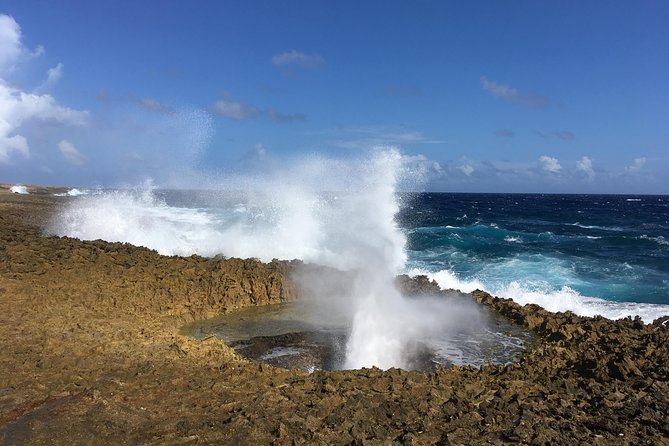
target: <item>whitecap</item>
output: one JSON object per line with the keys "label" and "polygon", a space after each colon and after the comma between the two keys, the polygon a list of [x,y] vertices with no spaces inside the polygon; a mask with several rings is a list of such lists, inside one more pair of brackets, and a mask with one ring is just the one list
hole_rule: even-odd
{"label": "whitecap", "polygon": [[487,284],[478,279],[463,279],[453,272],[448,270],[442,270],[435,272],[427,271],[419,268],[415,268],[407,272],[410,276],[425,275],[430,279],[436,281],[442,289],[456,289],[467,293],[478,289],[503,298],[509,298],[522,305],[531,303],[536,304],[552,312],[561,312],[570,311],[578,315],[591,317],[598,315],[611,319],[639,316],[647,323],[665,315],[669,315],[669,305],[644,303],[607,301],[596,297],[584,296],[568,286],[564,286],[556,289],[544,284],[515,281],[511,281],[505,284]]}
{"label": "whitecap", "polygon": [[570,311],[578,315],[591,317],[598,315],[611,319],[619,319],[638,316],[648,323],[664,315],[669,315],[669,305],[627,302],[619,302],[609,301],[596,297],[584,296],[567,286],[556,289],[544,288],[533,286],[514,281],[499,289],[495,294],[512,299],[522,305],[533,303],[553,312],[559,312]]}
{"label": "whitecap", "polygon": [[74,197],[88,194],[88,192],[75,188],[73,188],[68,191],[64,193],[59,193],[53,195],[57,196],[67,196]]}
{"label": "whitecap", "polygon": [[419,268],[414,268],[407,271],[407,274],[412,277],[423,275],[427,276],[430,280],[434,280],[443,289],[453,289],[467,293],[478,289],[483,291],[485,288],[484,284],[480,281],[476,279],[468,280],[462,280],[454,273],[448,270],[442,270],[433,272]]}
{"label": "whitecap", "polygon": [[645,234],[644,234],[636,238],[646,240],[653,241],[661,245],[665,245],[665,246],[669,245],[669,240],[665,239],[665,237],[661,236],[652,237]]}
{"label": "whitecap", "polygon": [[583,225],[578,222],[574,222],[576,223],[569,223],[566,225],[579,227],[585,229],[592,229],[618,232],[622,231],[625,229],[618,227],[612,227],[593,225]]}

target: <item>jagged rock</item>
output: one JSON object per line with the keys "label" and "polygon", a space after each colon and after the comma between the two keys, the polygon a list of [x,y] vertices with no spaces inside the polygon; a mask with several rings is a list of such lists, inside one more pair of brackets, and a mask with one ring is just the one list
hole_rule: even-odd
{"label": "jagged rock", "polygon": [[[456,367],[426,373],[373,369],[308,373],[249,363],[222,342],[212,338],[199,341],[178,334],[183,322],[251,305],[260,305],[299,298],[293,270],[304,267],[300,262],[272,262],[266,265],[253,260],[164,257],[149,250],[119,243],[89,242],[42,236],[41,228],[57,202],[46,194],[10,195],[0,188],[0,443],[13,444],[449,444],[500,444],[504,442],[539,444],[668,444],[669,382],[669,316],[645,325],[638,318],[618,321],[548,312],[534,305],[522,306],[477,290],[471,296],[475,301],[534,331],[539,339],[518,362],[504,366]],[[402,290],[413,294],[432,293],[435,286],[426,279],[399,278]],[[346,273],[328,275],[329,280],[345,280]]]}

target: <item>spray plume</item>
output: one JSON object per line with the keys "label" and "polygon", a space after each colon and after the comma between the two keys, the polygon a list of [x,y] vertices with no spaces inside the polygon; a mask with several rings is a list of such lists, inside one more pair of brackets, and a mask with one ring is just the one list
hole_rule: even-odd
{"label": "spray plume", "polygon": [[395,222],[395,215],[399,210],[398,183],[419,180],[420,171],[395,149],[374,150],[365,158],[345,161],[313,156],[304,158],[268,175],[218,178],[209,182],[207,191],[193,192],[155,190],[150,183],[133,190],[117,190],[77,197],[50,224],[51,233],[79,238],[126,242],[151,248],[164,255],[187,255],[253,257],[266,261],[273,259],[298,259],[346,272],[346,283],[341,283],[341,275],[328,278],[327,267],[317,274],[297,273],[297,279],[324,311],[331,311],[344,319],[350,331],[346,348],[345,368],[356,368],[365,366],[406,367],[406,350],[413,339],[427,333],[448,319],[431,300],[406,301],[393,285],[395,277],[406,266],[405,237]]}

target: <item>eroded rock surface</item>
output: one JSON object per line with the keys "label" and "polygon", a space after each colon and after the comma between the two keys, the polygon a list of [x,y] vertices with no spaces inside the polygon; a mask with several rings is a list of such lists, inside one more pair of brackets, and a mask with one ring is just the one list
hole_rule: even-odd
{"label": "eroded rock surface", "polygon": [[[296,290],[286,274],[293,267],[287,262],[260,263],[252,260],[163,257],[150,250],[124,245],[41,236],[41,228],[61,199],[31,189],[31,195],[9,195],[5,186],[0,192],[0,444],[382,444],[669,444],[669,324],[666,317],[646,326],[639,320],[610,321],[602,318],[582,318],[569,313],[552,314],[532,305],[522,306],[478,291],[472,298],[539,334],[542,340],[531,347],[520,362],[506,366],[454,367],[429,374],[391,369],[304,373],[248,363],[217,339],[194,340],[178,334],[182,323],[247,306],[296,299]],[[417,290],[432,286],[427,280],[403,281],[405,289]]]}

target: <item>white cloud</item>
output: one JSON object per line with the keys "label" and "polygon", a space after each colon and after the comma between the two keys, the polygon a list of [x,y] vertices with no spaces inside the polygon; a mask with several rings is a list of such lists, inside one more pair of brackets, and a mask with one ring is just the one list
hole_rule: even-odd
{"label": "white cloud", "polygon": [[[439,162],[432,160],[421,154],[415,155],[401,155],[402,166],[406,179],[419,179],[419,182],[425,180],[429,177],[437,177],[443,175],[444,172],[442,167]],[[380,146],[384,148],[389,146]]]}
{"label": "white cloud", "polygon": [[465,164],[457,167],[459,170],[467,176],[469,176],[473,173],[475,169],[469,164]]}
{"label": "white cloud", "polygon": [[272,64],[278,67],[285,67],[291,65],[298,65],[307,68],[312,68],[324,63],[323,57],[317,54],[313,54],[309,55],[295,50],[282,53],[272,57]]}
{"label": "white cloud", "polygon": [[592,159],[587,156],[583,156],[581,160],[577,161],[576,166],[577,171],[583,172],[588,178],[593,179],[595,174],[593,167]]}
{"label": "white cloud", "polygon": [[544,170],[553,173],[558,173],[562,168],[557,158],[552,157],[544,155],[539,158],[540,167]]}
{"label": "white cloud", "polygon": [[5,70],[10,69],[23,52],[23,47],[21,43],[21,30],[19,25],[11,16],[5,15],[0,15],[0,70]]}
{"label": "white cloud", "polygon": [[[38,90],[45,89],[54,84],[62,77],[63,64],[59,64],[48,71],[46,80],[39,86],[33,94],[11,85],[0,77],[0,163],[8,163],[15,153],[26,158],[30,157],[30,149],[28,139],[23,135],[18,133],[22,125],[35,120],[49,121],[67,125],[81,126],[86,124],[88,120],[88,112],[76,110],[58,104],[54,98],[47,94],[38,94]],[[21,29],[19,25],[10,15],[0,15],[0,76],[3,76],[13,71],[15,64],[43,54],[43,48],[39,47],[34,51],[30,51],[23,46]]]}
{"label": "white cloud", "polygon": [[231,119],[242,120],[253,118],[258,116],[261,112],[257,108],[251,105],[233,101],[219,100],[214,105],[214,110],[223,116]]}
{"label": "white cloud", "polygon": [[0,163],[5,163],[9,161],[12,154],[14,152],[26,158],[30,156],[27,140],[22,135],[14,135],[10,136],[9,125],[0,118]]}
{"label": "white cloud", "polygon": [[0,17],[0,74],[11,72],[17,63],[23,59],[27,59],[40,56],[44,51],[41,46],[33,51],[26,49],[21,42],[22,38],[22,34],[20,26],[11,16],[2,14]]}
{"label": "white cloud", "polygon": [[81,165],[84,161],[82,156],[78,149],[70,142],[66,140],[62,140],[58,145],[60,151],[64,158],[69,162],[76,165]]}
{"label": "white cloud", "polygon": [[625,171],[629,173],[636,174],[640,172],[642,170],[646,163],[647,159],[645,157],[642,157],[634,159],[631,165],[625,168]]}
{"label": "white cloud", "polygon": [[534,108],[541,108],[549,105],[550,101],[547,97],[530,93],[522,92],[508,85],[500,84],[490,80],[485,76],[480,77],[481,87],[492,95],[505,101]]}
{"label": "white cloud", "polygon": [[59,63],[54,67],[47,70],[47,78],[35,89],[35,93],[47,91],[60,81],[63,75],[63,64]]}
{"label": "white cloud", "polygon": [[0,79],[0,162],[8,162],[12,153],[17,153],[25,157],[29,157],[29,145],[25,136],[15,133],[23,124],[35,120],[49,121],[67,125],[82,126],[87,124],[89,116],[88,111],[81,111],[65,107],[57,103],[53,97],[47,94],[41,95],[25,92],[10,86]]}

